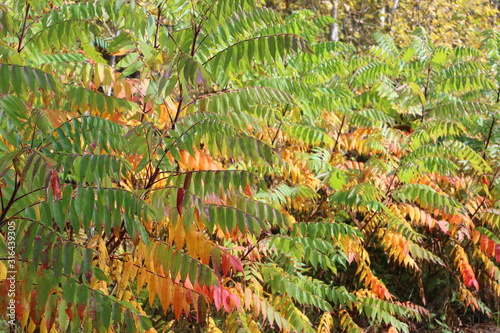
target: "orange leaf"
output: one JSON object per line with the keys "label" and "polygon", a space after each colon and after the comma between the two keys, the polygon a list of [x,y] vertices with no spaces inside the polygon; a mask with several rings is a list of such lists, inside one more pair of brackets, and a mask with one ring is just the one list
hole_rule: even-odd
{"label": "orange leaf", "polygon": [[496,244],[493,240],[488,238],[488,245],[486,254],[489,256],[491,256],[495,255],[495,250]]}
{"label": "orange leaf", "polygon": [[173,302],[172,301],[172,305],[174,312],[175,317],[178,321],[179,320],[182,314],[184,307],[185,296],[183,288],[175,288]]}
{"label": "orange leaf", "polygon": [[252,189],[249,183],[247,183],[245,187],[244,193],[248,196],[252,196],[253,194]]}
{"label": "orange leaf", "polygon": [[68,316],[68,317],[71,321],[74,317],[74,314],[72,310],[72,307],[69,303],[65,311]]}
{"label": "orange leaf", "polygon": [[174,287],[170,278],[168,277],[164,279],[162,279],[161,287],[158,291],[158,295],[164,311],[166,313],[172,301],[172,294]]}
{"label": "orange leaf", "polygon": [[488,255],[487,251],[488,247],[488,237],[484,235],[481,235],[480,240],[480,247],[481,251]]}
{"label": "orange leaf", "polygon": [[198,166],[198,170],[208,170],[210,169],[210,165],[208,157],[205,155],[200,155],[199,158]]}

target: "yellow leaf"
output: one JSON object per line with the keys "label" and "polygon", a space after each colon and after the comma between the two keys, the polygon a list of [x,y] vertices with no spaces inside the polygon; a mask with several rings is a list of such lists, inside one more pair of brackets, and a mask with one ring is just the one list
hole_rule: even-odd
{"label": "yellow leaf", "polygon": [[413,207],[409,205],[405,206],[407,207],[408,213],[410,217],[411,222],[412,221],[415,221],[416,213],[414,208],[413,210]]}
{"label": "yellow leaf", "polygon": [[222,333],[222,331],[216,326],[214,321],[213,318],[209,317],[208,319],[207,326],[207,333]]}
{"label": "yellow leaf", "polygon": [[7,268],[3,262],[4,261],[0,261],[0,280],[5,280],[7,276]]}
{"label": "yellow leaf", "polygon": [[184,246],[186,238],[186,235],[183,223],[182,222],[182,218],[180,217],[177,222],[174,229],[173,234],[174,232],[173,237],[176,245],[178,249],[182,249]]}
{"label": "yellow leaf", "polygon": [[136,293],[139,294],[145,282],[149,284],[147,280],[146,279],[153,274],[148,273],[146,268],[145,267],[141,267],[138,272],[137,285]]}

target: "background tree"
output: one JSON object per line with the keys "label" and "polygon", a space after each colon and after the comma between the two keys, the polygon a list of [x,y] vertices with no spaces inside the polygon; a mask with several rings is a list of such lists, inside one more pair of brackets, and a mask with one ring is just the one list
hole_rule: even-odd
{"label": "background tree", "polygon": [[[463,322],[487,320],[498,306],[500,295],[499,185],[499,33],[490,31],[480,49],[474,46],[453,47],[434,44],[427,30],[417,28],[402,47],[387,34],[373,34],[375,44],[366,52],[358,53],[353,45],[341,41],[324,42],[333,20],[306,10],[294,11],[296,3],[285,2],[286,16],[253,0],[140,2],[102,1],[78,3],[54,2],[8,2],[0,7],[0,118],[1,232],[14,222],[16,229],[16,323],[25,331],[260,331],[307,332],[337,330],[356,332],[368,329],[408,332]],[[0,261],[0,308],[8,302],[7,261]],[[367,19],[378,23],[381,7],[377,8]],[[0,245],[5,251],[6,239],[2,234]]]}
{"label": "background tree", "polygon": [[[411,34],[418,27],[424,28],[429,34],[429,38],[434,42],[445,43],[451,45],[473,45],[478,46],[483,38],[482,34],[485,30],[495,28],[498,17],[498,4],[494,1],[432,0],[404,1],[382,1],[378,0],[360,1],[355,0],[345,1],[330,0],[318,1],[282,1],[276,0],[267,2],[267,4],[288,15],[294,10],[308,9],[318,15],[329,15],[338,21],[339,35],[340,40],[361,47],[374,43],[372,35],[377,32],[386,33],[393,37],[398,44],[409,42]],[[332,40],[331,30],[326,29],[321,38]]]}

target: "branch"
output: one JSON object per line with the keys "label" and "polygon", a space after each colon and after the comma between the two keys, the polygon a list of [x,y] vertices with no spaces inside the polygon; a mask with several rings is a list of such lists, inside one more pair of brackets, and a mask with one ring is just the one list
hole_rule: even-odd
{"label": "branch", "polygon": [[192,125],[183,133],[170,144],[169,147],[164,150],[164,154],[163,155],[158,162],[158,163],[153,174],[149,179],[148,182],[144,188],[148,189],[155,183],[155,179],[156,179],[160,172],[160,167],[161,163],[166,156],[169,151],[177,141],[193,128],[197,125],[203,121],[203,120],[199,121],[198,121]]}
{"label": "branch", "polygon": [[332,154],[335,151],[338,144],[342,128],[343,127],[345,122],[346,116],[344,115],[342,119],[342,121],[338,131],[336,139],[335,144],[332,150]]}
{"label": "branch", "polygon": [[0,229],[6,224],[7,220],[5,219],[8,212],[14,203],[17,201],[16,196],[21,186],[21,179],[18,179],[18,175],[16,172],[15,177],[15,183],[14,187],[13,192],[9,200],[9,201],[3,210],[0,216]]}
{"label": "branch", "polygon": [[27,21],[29,14],[30,7],[30,3],[28,2],[27,1],[26,8],[21,34],[19,37],[18,47],[17,51],[18,53],[22,51],[23,48],[22,43],[25,37],[27,29],[26,28]]}
{"label": "branch", "polygon": [[161,13],[162,5],[161,3],[158,7],[158,13],[156,21],[156,26],[154,38],[154,42],[153,46],[155,49],[159,47],[158,40],[159,28],[161,24],[160,25]]}
{"label": "branch", "polygon": [[492,136],[494,126],[496,121],[495,116],[493,116],[491,125],[489,129],[489,131],[485,145],[484,149],[483,150],[482,157],[484,160],[486,156],[486,152]]}
{"label": "branch", "polygon": [[[430,77],[431,71],[432,69],[430,65],[428,66],[427,73],[426,82],[424,88],[424,92],[425,102],[427,101],[429,84],[430,84]],[[421,102],[422,106],[422,122],[424,121],[425,117],[425,106],[424,101]]]}
{"label": "branch", "polygon": [[282,118],[277,130],[271,142],[271,145],[274,145],[275,140],[276,140],[279,133],[283,124],[283,119],[285,116],[288,110],[288,104],[287,104],[282,114]]}

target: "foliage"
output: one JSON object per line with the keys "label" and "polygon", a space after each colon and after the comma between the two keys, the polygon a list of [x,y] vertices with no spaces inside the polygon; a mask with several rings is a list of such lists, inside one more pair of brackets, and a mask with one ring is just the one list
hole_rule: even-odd
{"label": "foliage", "polygon": [[[136,2],[102,0],[93,2],[8,2],[0,7],[0,122],[1,228],[4,235],[12,224],[16,231],[15,266],[0,260],[0,307],[8,307],[8,271],[16,270],[16,322],[24,331],[225,331],[327,332],[334,329],[357,333],[371,326],[398,333],[416,331],[438,315],[450,325],[469,310],[487,318],[500,302],[500,133],[498,125],[500,34],[491,30],[481,48],[436,46],[424,29],[415,30],[408,45],[400,48],[389,35],[375,34],[375,44],[363,55],[343,42],[318,42],[320,34],[332,21],[297,12],[283,19],[277,12],[251,0]],[[10,245],[3,234],[0,243],[4,254]]]}
{"label": "foliage", "polygon": [[[327,16],[329,20],[338,22],[339,40],[350,43],[362,48],[374,42],[373,33],[386,33],[395,39],[398,44],[404,44],[411,41],[411,32],[420,27],[429,32],[429,37],[432,41],[455,46],[460,45],[479,45],[482,39],[482,33],[486,30],[495,28],[499,18],[500,10],[498,1],[466,0],[429,0],[409,1],[393,0],[389,1],[369,0],[347,0],[343,1],[335,0],[311,1],[297,0],[293,1],[285,0],[268,0],[267,3],[285,14],[300,10],[307,12],[311,15],[318,13]],[[323,38],[329,38],[330,29],[326,29]]]}

